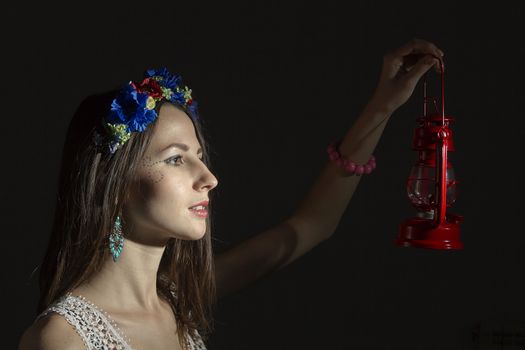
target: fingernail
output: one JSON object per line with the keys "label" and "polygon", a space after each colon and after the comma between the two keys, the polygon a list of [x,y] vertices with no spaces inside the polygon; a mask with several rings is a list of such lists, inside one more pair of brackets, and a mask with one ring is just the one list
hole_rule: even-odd
{"label": "fingernail", "polygon": [[438,49],[438,53],[439,52],[441,56],[444,56],[444,52]]}

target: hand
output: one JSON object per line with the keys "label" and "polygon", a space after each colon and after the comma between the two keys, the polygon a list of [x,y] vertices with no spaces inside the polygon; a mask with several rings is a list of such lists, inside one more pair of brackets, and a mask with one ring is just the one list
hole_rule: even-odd
{"label": "hand", "polygon": [[379,82],[373,95],[368,104],[369,107],[378,110],[391,114],[409,99],[413,92],[420,78],[434,65],[437,73],[441,73],[440,63],[443,64],[442,56],[445,54],[434,44],[420,39],[414,39],[403,46],[386,54],[384,60]]}

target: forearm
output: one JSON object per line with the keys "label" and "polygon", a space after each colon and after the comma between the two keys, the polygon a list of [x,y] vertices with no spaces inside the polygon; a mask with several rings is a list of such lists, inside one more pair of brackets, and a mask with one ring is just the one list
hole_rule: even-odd
{"label": "forearm", "polygon": [[[349,176],[333,162],[328,161],[314,185],[301,202],[289,221],[299,234],[308,236],[304,242],[308,245],[302,248],[307,251],[323,240],[331,236],[337,227],[362,177],[367,175],[356,176],[356,175]],[[339,148],[341,154],[357,164],[364,164],[368,161],[380,139],[386,125],[390,118],[391,112],[379,109],[377,104],[370,102],[344,137]]]}

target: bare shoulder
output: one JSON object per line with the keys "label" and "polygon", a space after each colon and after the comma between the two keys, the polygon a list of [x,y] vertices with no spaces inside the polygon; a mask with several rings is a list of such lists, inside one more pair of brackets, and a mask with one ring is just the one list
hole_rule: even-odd
{"label": "bare shoulder", "polygon": [[55,313],[51,313],[41,318],[26,329],[21,338],[19,343],[18,350],[46,350],[50,349],[63,350],[82,350],[86,348],[83,341],[74,328],[67,321],[64,317]]}

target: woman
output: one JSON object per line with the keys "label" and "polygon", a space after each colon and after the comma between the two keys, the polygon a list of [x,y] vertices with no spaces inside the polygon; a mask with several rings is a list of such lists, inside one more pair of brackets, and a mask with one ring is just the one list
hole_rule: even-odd
{"label": "woman", "polygon": [[217,295],[230,293],[270,271],[281,268],[332,235],[361,177],[375,168],[375,160],[371,155],[391,114],[410,97],[420,77],[434,65],[439,72],[443,54],[433,43],[416,39],[385,55],[382,72],[376,90],[358,119],[340,143],[329,147],[330,160],[317,181],[292,216],[214,259],[211,251],[210,200],[218,181],[210,170],[207,146],[203,137],[196,106],[189,89],[181,84],[181,79],[165,70],[149,70],[141,83],[130,83],[118,91],[90,97],[82,103],[70,124],[64,148],[55,218],[49,245],[40,273],[40,295],[37,318],[20,339],[19,349],[205,349],[201,336],[211,330],[210,309]]}

